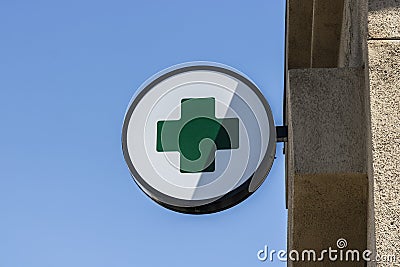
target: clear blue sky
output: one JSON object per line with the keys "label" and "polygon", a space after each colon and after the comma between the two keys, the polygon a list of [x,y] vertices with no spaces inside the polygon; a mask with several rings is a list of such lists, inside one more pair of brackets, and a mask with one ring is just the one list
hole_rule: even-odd
{"label": "clear blue sky", "polygon": [[220,62],[232,66],[249,76],[262,90],[273,110],[276,125],[282,125],[284,22],[284,0],[236,1],[232,0],[106,1],[35,1],[1,0],[0,5],[0,212],[0,267],[56,267],[229,266],[286,266],[282,263],[259,262],[255,253],[265,245],[275,249],[286,249],[286,219],[284,177],[284,160],[281,143],[277,147],[277,157],[269,176],[259,190],[248,199],[235,207],[217,214],[198,216],[180,214],[162,208],[146,197],[133,181],[123,158],[121,148],[121,131],[124,114],[133,93],[148,77],[165,68],[178,63],[201,60]]}

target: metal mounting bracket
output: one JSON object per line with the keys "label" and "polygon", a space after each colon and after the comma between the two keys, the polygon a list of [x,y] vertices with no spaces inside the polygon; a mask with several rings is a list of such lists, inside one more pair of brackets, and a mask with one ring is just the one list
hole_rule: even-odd
{"label": "metal mounting bracket", "polygon": [[286,126],[276,126],[276,138],[277,142],[287,142],[288,134],[288,127]]}

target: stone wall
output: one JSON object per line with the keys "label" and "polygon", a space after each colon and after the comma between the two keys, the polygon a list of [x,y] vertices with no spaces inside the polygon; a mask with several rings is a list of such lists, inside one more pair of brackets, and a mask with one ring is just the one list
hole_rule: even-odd
{"label": "stone wall", "polygon": [[400,0],[370,0],[368,6],[369,10],[368,17],[368,40],[369,90],[371,139],[370,144],[370,177],[372,177],[370,195],[371,202],[369,213],[369,222],[370,226],[369,243],[375,247],[378,257],[394,255],[397,257],[396,263],[379,262],[377,266],[400,266]]}
{"label": "stone wall", "polygon": [[[287,81],[285,103],[286,108],[285,115],[289,133],[286,149],[288,216],[288,249],[322,249],[333,245],[337,238],[347,238],[349,249],[363,250],[367,248],[375,252],[373,256],[397,257],[394,262],[368,262],[368,266],[400,266],[400,0],[288,0]],[[354,263],[332,262],[289,262],[288,266],[365,266],[365,262]]]}

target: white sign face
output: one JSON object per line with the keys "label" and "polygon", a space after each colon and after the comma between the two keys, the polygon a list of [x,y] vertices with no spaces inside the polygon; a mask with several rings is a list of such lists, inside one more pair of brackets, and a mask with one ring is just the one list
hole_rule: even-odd
{"label": "white sign face", "polygon": [[240,73],[225,66],[207,63],[190,63],[169,69],[157,75],[144,85],[130,104],[124,120],[122,136],[122,146],[125,159],[135,181],[146,194],[162,206],[179,212],[199,214],[216,212],[230,207],[242,201],[254,192],[266,178],[274,160],[276,139],[272,113],[267,102],[257,87]]}

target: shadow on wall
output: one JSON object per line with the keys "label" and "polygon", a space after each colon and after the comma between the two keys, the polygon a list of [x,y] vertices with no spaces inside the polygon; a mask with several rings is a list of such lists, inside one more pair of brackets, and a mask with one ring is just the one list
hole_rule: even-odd
{"label": "shadow on wall", "polygon": [[378,11],[384,9],[388,9],[399,8],[400,10],[400,0],[369,0],[369,11]]}

